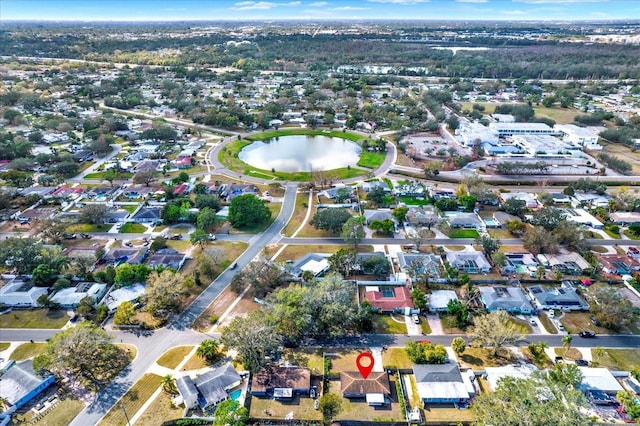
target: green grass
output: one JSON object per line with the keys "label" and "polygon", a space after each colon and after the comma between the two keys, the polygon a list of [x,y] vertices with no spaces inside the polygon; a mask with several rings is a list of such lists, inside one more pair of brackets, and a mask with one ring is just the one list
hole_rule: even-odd
{"label": "green grass", "polygon": [[[131,417],[135,414],[156,390],[161,385],[162,377],[154,374],[145,374],[139,381],[134,384],[132,388],[128,390],[126,394],[117,402],[98,424],[106,426],[117,425],[126,425],[127,421],[124,414],[125,410]],[[122,401],[124,404],[124,411],[120,404]]]}
{"label": "green grass", "polygon": [[449,235],[450,238],[477,238],[479,235],[476,229],[452,229]]}
{"label": "green grass", "polygon": [[67,227],[67,232],[81,232],[85,233],[94,232],[106,232],[113,226],[108,224],[74,224]]}
{"label": "green grass", "polygon": [[44,343],[24,343],[17,347],[10,355],[9,359],[17,361],[23,361],[38,355],[44,351],[46,344]]}
{"label": "green grass", "polygon": [[387,368],[387,366],[400,369],[411,368],[413,364],[409,358],[404,348],[396,347],[390,347],[383,350],[382,354],[383,366]]}
{"label": "green grass", "polygon": [[548,108],[543,106],[539,106],[534,108],[535,114],[538,117],[547,117],[553,120],[558,124],[569,124],[573,123],[575,116],[581,112],[573,108],[569,108],[553,107]]}
{"label": "green grass", "polygon": [[511,317],[510,316],[509,321],[509,322],[513,324],[517,329],[517,331],[521,334],[531,334],[533,331],[531,327],[527,322]]}
{"label": "green grass", "polygon": [[429,324],[428,320],[425,318],[421,318],[421,329],[423,334],[430,334],[432,331]]}
{"label": "green grass", "polygon": [[148,228],[143,225],[138,223],[127,222],[120,228],[119,232],[122,233],[145,233],[147,229]]}
{"label": "green grass", "polygon": [[640,235],[637,235],[633,233],[628,229],[626,229],[622,232],[629,238],[635,240],[640,240]]}
{"label": "green grass", "polygon": [[131,214],[139,207],[136,205],[120,205],[119,208],[125,210]]}
{"label": "green grass", "polygon": [[430,204],[428,203],[430,202],[426,199],[417,199],[412,197],[400,196],[396,198],[399,200],[397,201],[401,201],[403,202],[407,205],[418,205],[422,206]]}
{"label": "green grass", "polygon": [[314,375],[321,375],[323,372],[323,358],[322,349],[285,349],[283,353],[282,358],[293,365],[309,368]]}
{"label": "green grass", "polygon": [[[250,176],[260,177],[268,179],[277,179],[289,181],[308,181],[312,179],[311,172],[288,173],[284,172],[267,170],[256,168],[242,161],[238,157],[238,153],[245,147],[255,141],[270,139],[276,137],[294,135],[320,135],[345,139],[357,142],[365,137],[348,132],[336,131],[301,129],[286,129],[282,130],[261,133],[252,135],[246,139],[233,141],[227,144],[219,153],[218,159],[224,165],[231,170]],[[341,180],[365,175],[368,171],[354,168],[340,168],[329,171],[335,180]],[[377,161],[384,162],[384,156],[381,160],[372,158],[367,161],[374,165]]]}
{"label": "green grass", "polygon": [[3,351],[7,350],[10,346],[10,343],[8,342],[0,342],[0,352]]}
{"label": "green grass", "polygon": [[629,371],[640,366],[640,349],[605,349],[605,354],[598,358],[595,354],[595,350],[592,348],[592,356],[594,360],[597,360],[599,366],[625,371]]}
{"label": "green grass", "polygon": [[[95,173],[90,173],[86,175],[85,174],[85,179],[103,179],[104,181],[104,172],[93,172]],[[124,172],[119,175],[118,179],[123,180],[130,179],[133,175],[132,173],[128,172]]]}
{"label": "green grass", "polygon": [[386,152],[373,152],[363,151],[357,165],[363,167],[369,168],[371,169],[375,169],[381,166],[384,161],[386,157]]}
{"label": "green grass", "polygon": [[62,327],[70,320],[65,310],[39,309],[32,309],[30,310],[17,310],[9,312],[0,316],[0,328],[9,328],[58,329]]}
{"label": "green grass", "polygon": [[467,347],[462,355],[458,357],[464,367],[476,368],[489,367],[495,367],[509,364],[513,361],[511,352],[507,349],[503,348],[498,351],[498,356],[493,357],[493,350],[486,348],[471,348]]}
{"label": "green grass", "polygon": [[553,334],[558,334],[558,330],[557,329],[550,318],[548,317],[546,313],[542,312],[541,312],[538,317],[538,318],[540,322],[548,333]]}
{"label": "green grass", "polygon": [[194,346],[179,346],[170,349],[163,354],[156,362],[159,365],[167,368],[174,369],[182,362],[185,356],[190,353]]}
{"label": "green grass", "polygon": [[614,239],[620,239],[621,237],[619,233],[615,233],[609,229],[608,230],[605,226],[604,231],[608,236],[609,236]]}
{"label": "green grass", "polygon": [[399,317],[395,316],[395,318],[403,322],[398,322],[391,316],[387,314],[377,314],[373,316],[374,329],[376,333],[381,334],[406,334],[407,332],[406,325],[403,317]]}

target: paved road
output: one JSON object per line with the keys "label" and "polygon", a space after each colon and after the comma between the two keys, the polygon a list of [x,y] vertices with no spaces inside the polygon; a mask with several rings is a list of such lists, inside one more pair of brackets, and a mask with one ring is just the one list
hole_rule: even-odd
{"label": "paved road", "polygon": [[[338,237],[306,238],[295,237],[297,238],[285,237],[280,240],[280,244],[299,245],[341,244],[346,244],[342,238]],[[595,246],[633,246],[640,245],[640,240],[621,239],[617,240],[611,239],[587,239],[587,244]],[[426,240],[424,245],[470,245],[475,244],[475,239],[471,238],[457,238],[453,239],[445,238],[435,238]],[[388,238],[365,238],[359,243],[360,245],[387,244],[414,244],[411,240],[406,239]],[[522,240],[515,238],[500,239],[503,246],[522,246]]]}
{"label": "paved road", "polygon": [[[241,269],[261,252],[265,246],[280,238],[280,233],[293,214],[298,184],[287,184],[281,210],[277,218],[266,231],[252,238],[247,249],[236,261],[238,267],[233,270],[227,269],[201,293],[189,307],[167,327],[151,333],[114,332],[115,342],[132,343],[138,348],[138,353],[131,365],[97,395],[95,400],[76,417],[71,424],[75,426],[95,425],[117,401],[148,369],[165,351],[174,346],[187,344],[196,345],[206,338],[213,337],[202,333],[197,333],[188,327],[229,284],[235,272]],[[55,334],[55,330],[23,330],[23,339],[11,330],[2,330],[2,340],[8,340],[13,337],[21,341],[32,339],[37,340],[45,339]]]}

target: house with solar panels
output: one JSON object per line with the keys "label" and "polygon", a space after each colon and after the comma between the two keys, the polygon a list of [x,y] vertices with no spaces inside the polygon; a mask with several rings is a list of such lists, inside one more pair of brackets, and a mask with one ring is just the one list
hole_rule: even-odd
{"label": "house with solar panels", "polygon": [[589,310],[589,305],[580,296],[577,292],[576,288],[567,283],[563,283],[561,287],[557,288],[545,287],[538,285],[529,287],[529,292],[533,299],[540,309],[580,310]]}

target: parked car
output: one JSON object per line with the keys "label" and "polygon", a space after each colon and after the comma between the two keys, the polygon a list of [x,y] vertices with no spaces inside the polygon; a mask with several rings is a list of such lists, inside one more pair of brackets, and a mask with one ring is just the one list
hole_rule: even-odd
{"label": "parked car", "polygon": [[535,319],[534,318],[530,318],[529,321],[531,325],[536,326],[538,325]]}
{"label": "parked car", "polygon": [[589,365],[589,362],[586,360],[582,359],[578,359],[574,361],[577,366],[585,366],[585,367]]}
{"label": "parked car", "polygon": [[549,310],[548,316],[551,318],[554,318],[555,317],[555,313],[553,309]]}
{"label": "parked car", "polygon": [[72,234],[63,234],[63,238],[67,240],[76,239],[77,237],[78,236],[74,233]]}
{"label": "parked car", "polygon": [[596,336],[595,332],[587,330],[579,332],[579,336],[583,338],[592,338]]}
{"label": "parked car", "polygon": [[90,234],[82,233],[80,234],[83,239],[90,239],[93,237]]}
{"label": "parked car", "polygon": [[416,324],[420,324],[420,320],[418,315],[417,314],[413,314],[412,317],[413,322]]}
{"label": "parked car", "polygon": [[133,244],[130,242],[128,241],[123,244],[128,247],[133,247]]}
{"label": "parked car", "polygon": [[216,236],[213,234],[209,234],[209,240],[212,241],[216,240]]}
{"label": "parked car", "polygon": [[596,317],[593,315],[591,315],[590,318],[591,323],[596,326],[600,326],[600,324]]}
{"label": "parked car", "polygon": [[182,235],[181,234],[177,234],[172,236],[169,238],[172,240],[180,240],[182,239]]}

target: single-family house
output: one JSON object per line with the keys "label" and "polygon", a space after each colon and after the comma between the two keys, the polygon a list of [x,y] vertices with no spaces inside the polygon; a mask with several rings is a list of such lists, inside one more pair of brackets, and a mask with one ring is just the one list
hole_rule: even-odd
{"label": "single-family house", "polygon": [[354,191],[353,187],[349,186],[338,186],[326,189],[318,193],[318,196],[323,196],[329,199],[336,199],[339,194],[347,194],[349,199],[353,195]]}
{"label": "single-family house", "polygon": [[494,221],[497,223],[497,227],[502,228],[504,228],[507,222],[514,221],[520,222],[522,221],[519,217],[503,212],[497,211],[492,214]]}
{"label": "single-family house", "polygon": [[604,227],[603,223],[590,213],[584,209],[580,208],[572,208],[570,209],[561,209],[565,219],[571,222],[588,227],[592,227],[596,229],[601,229]]}
{"label": "single-family house", "polygon": [[566,254],[551,254],[537,255],[544,265],[549,267],[554,270],[560,271],[566,274],[578,275],[591,266],[579,253],[568,253]]}
{"label": "single-family house", "polygon": [[195,386],[198,391],[198,402],[201,408],[205,409],[213,407],[224,400],[228,399],[230,391],[241,384],[242,379],[231,363],[226,363],[225,365],[211,370],[197,377],[194,381]]}
{"label": "single-family house", "polygon": [[146,159],[142,161],[141,161],[136,165],[134,169],[134,173],[138,173],[148,171],[154,171],[158,168],[160,163],[159,160],[152,160]]}
{"label": "single-family house", "polygon": [[515,199],[519,201],[526,207],[531,209],[535,209],[540,206],[535,194],[533,194],[522,192],[512,192],[508,193],[500,193],[499,197],[503,203],[511,199]]}
{"label": "single-family house", "polygon": [[606,274],[621,275],[634,275],[635,272],[640,270],[640,262],[636,261],[633,257],[622,255],[595,254],[602,266],[603,270]]}
{"label": "single-family house", "polygon": [[468,252],[448,252],[446,255],[447,262],[453,267],[457,268],[460,272],[470,274],[488,273],[492,269],[484,254],[478,251],[470,251]]}
{"label": "single-family house", "polygon": [[105,221],[107,224],[124,223],[129,216],[129,212],[127,210],[121,209],[123,210],[110,210],[107,215]]}
{"label": "single-family house", "polygon": [[495,391],[498,385],[499,380],[506,377],[511,377],[517,379],[526,379],[530,377],[534,371],[538,369],[533,365],[524,363],[520,365],[507,365],[496,367],[484,367],[484,376],[488,383],[491,390]]}
{"label": "single-family house", "polygon": [[427,273],[430,278],[440,278],[440,268],[441,260],[439,256],[432,254],[413,253],[397,252],[398,265],[403,271],[407,271],[416,274],[422,274]]}
{"label": "single-family house", "polygon": [[571,203],[571,197],[563,193],[559,192],[552,192],[548,194],[550,194],[552,198],[554,204],[567,204]]}
{"label": "single-family house", "polygon": [[52,374],[38,375],[34,370],[32,364],[32,360],[28,360],[18,363],[12,360],[0,371],[0,396],[10,407],[7,411],[13,412],[35,398],[56,381]]}
{"label": "single-family house", "polygon": [[425,186],[421,183],[417,181],[408,181],[403,183],[400,183],[394,187],[393,191],[394,195],[402,197],[425,197],[427,193]]}
{"label": "single-family house", "polygon": [[391,388],[388,374],[385,372],[371,372],[365,380],[359,371],[340,372],[341,393],[344,398],[353,399],[365,399],[368,405],[375,406],[385,405],[389,402],[389,398],[391,394]]}
{"label": "single-family house", "polygon": [[308,253],[294,262],[291,266],[291,270],[294,275],[300,277],[304,271],[310,271],[316,277],[320,276],[330,269],[330,265],[328,259],[331,255],[330,254]]}
{"label": "single-family house", "polygon": [[0,288],[0,304],[10,307],[35,307],[39,306],[37,300],[42,294],[46,295],[48,292],[48,288],[44,287],[36,287],[28,277],[20,276],[2,275],[3,280],[8,282]]}
{"label": "single-family house", "polygon": [[536,259],[531,253],[525,252],[520,252],[516,253],[510,252],[505,254],[507,264],[502,267],[503,272],[508,273],[514,273],[525,274],[531,276],[535,276],[539,264]]}
{"label": "single-family house", "polygon": [[361,183],[361,187],[366,194],[374,189],[380,189],[384,191],[386,193],[391,193],[391,189],[386,182],[378,181],[380,180],[377,180],[373,181],[369,181],[363,182]]}
{"label": "single-family house", "polygon": [[406,216],[406,221],[414,226],[426,226],[430,227],[436,225],[440,222],[440,217],[432,205],[425,206],[421,206],[417,208],[411,207],[409,209]]}
{"label": "single-family house", "polygon": [[585,205],[592,207],[607,207],[610,199],[607,195],[600,195],[593,193],[588,193],[576,192],[572,197],[572,203],[571,203],[573,207],[579,207]]}
{"label": "single-family house", "polygon": [[397,310],[405,311],[407,309],[414,309],[414,307],[410,291],[406,286],[402,285],[398,286],[392,285],[383,285],[373,286],[365,286],[365,299],[371,304],[373,308],[377,308],[383,312],[393,312]]}
{"label": "single-family house", "polygon": [[251,391],[252,395],[260,397],[272,397],[278,399],[287,399],[291,398],[295,395],[309,395],[311,387],[311,374],[310,369],[301,367],[286,367],[271,364],[265,367],[253,375],[251,386]]}
{"label": "single-family house", "polygon": [[428,306],[429,312],[433,313],[438,312],[446,312],[448,308],[449,303],[454,300],[459,300],[457,294],[454,290],[433,290],[428,296]]}
{"label": "single-family house", "polygon": [[460,212],[446,217],[449,223],[452,228],[479,229],[486,227],[483,221],[476,213],[466,213]]}
{"label": "single-family house", "polygon": [[580,310],[588,310],[589,306],[580,296],[574,287],[563,283],[561,287],[557,288],[549,288],[538,285],[529,287],[529,292],[532,297],[539,308],[544,309]]}
{"label": "single-family house", "polygon": [[640,224],[640,212],[614,212],[609,215],[611,222],[622,226],[626,226],[634,224]]}
{"label": "single-family house", "polygon": [[77,307],[82,299],[89,297],[93,300],[94,304],[100,300],[105,294],[107,286],[103,283],[86,282],[82,282],[73,287],[61,289],[56,292],[50,297],[50,301],[65,309],[73,309]]}
{"label": "single-family house", "polygon": [[599,391],[611,396],[615,396],[617,392],[625,390],[608,368],[578,367],[583,376],[583,380],[579,386],[583,392],[595,391]]}
{"label": "single-family house", "polygon": [[192,161],[191,157],[188,157],[184,156],[182,157],[178,157],[175,161],[176,167],[179,169],[187,169],[192,167]]}
{"label": "single-family house", "polygon": [[179,271],[185,263],[187,257],[185,254],[181,253],[174,249],[170,248],[163,248],[148,256],[146,263],[149,267],[154,268],[161,266],[164,268],[170,268]]}
{"label": "single-family house", "polygon": [[389,209],[381,209],[375,210],[365,209],[363,213],[365,217],[367,225],[371,224],[371,222],[375,220],[379,221],[390,220],[397,224],[397,221]]}
{"label": "single-family house", "polygon": [[176,386],[186,408],[188,409],[192,409],[196,407],[198,403],[198,398],[199,394],[194,382],[189,376],[184,376],[176,379]]}
{"label": "single-family house", "polygon": [[519,287],[493,286],[479,286],[480,297],[487,310],[491,312],[500,310],[510,312],[524,314],[532,314],[533,308],[529,299]]}
{"label": "single-family house", "polygon": [[431,404],[465,404],[476,395],[476,391],[473,383],[475,379],[472,370],[461,371],[457,363],[446,363],[444,364],[414,364],[413,369],[418,395],[424,405]]}
{"label": "single-family house", "polygon": [[139,299],[139,297],[143,295],[145,291],[145,286],[141,283],[137,283],[133,285],[121,287],[108,293],[101,303],[107,306],[110,313],[114,313],[122,302],[133,302]]}
{"label": "single-family house", "polygon": [[108,253],[103,257],[104,261],[109,264],[114,264],[122,262],[125,262],[129,264],[139,264],[143,262],[148,252],[148,248],[124,247],[110,249]]}
{"label": "single-family house", "polygon": [[162,207],[155,207],[141,206],[135,213],[132,218],[133,222],[140,223],[155,223],[161,220]]}

